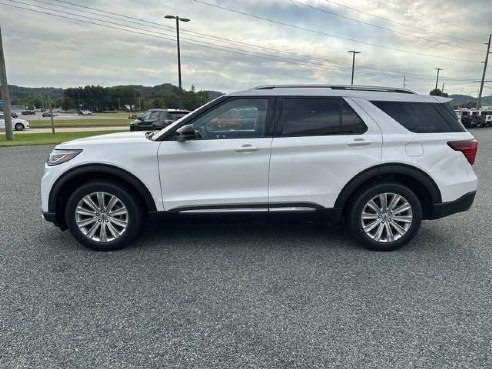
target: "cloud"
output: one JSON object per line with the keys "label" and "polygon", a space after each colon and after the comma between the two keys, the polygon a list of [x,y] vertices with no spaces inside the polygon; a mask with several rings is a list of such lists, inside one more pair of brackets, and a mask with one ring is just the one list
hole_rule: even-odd
{"label": "cloud", "polygon": [[[440,77],[448,92],[475,92],[477,84],[472,81],[481,78],[486,39],[490,30],[492,11],[488,0],[467,1],[461,0],[416,1],[412,0],[353,0],[348,5],[340,0],[246,0],[241,2],[226,0],[202,0],[209,3],[292,25],[296,28],[210,6],[191,0],[122,0],[118,2],[66,0],[84,7],[78,7],[62,1],[46,0],[21,0],[30,6],[7,0],[2,3],[53,13],[75,20],[13,8],[0,4],[0,15],[7,62],[9,83],[26,86],[53,86],[66,87],[90,84],[137,84],[152,85],[168,82],[177,84],[177,61],[174,21],[162,18],[166,14],[177,14],[191,19],[190,23],[181,23],[182,68],[183,86],[188,89],[192,84],[198,88],[231,91],[268,83],[323,83],[346,84],[350,82],[352,57],[348,50],[362,51],[356,58],[355,83],[360,84],[375,84],[401,87],[405,74],[408,87],[426,94],[435,86],[435,67],[443,68]],[[325,10],[321,11],[298,4],[302,3]],[[474,61],[469,63],[455,59]]]}

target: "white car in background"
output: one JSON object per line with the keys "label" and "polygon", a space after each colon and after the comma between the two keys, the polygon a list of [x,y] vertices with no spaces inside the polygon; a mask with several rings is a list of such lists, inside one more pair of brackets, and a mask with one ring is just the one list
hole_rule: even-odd
{"label": "white car in background", "polygon": [[[29,122],[23,119],[13,118],[12,119],[12,124],[13,128],[17,131],[22,131],[25,129],[29,129]],[[5,129],[5,119],[3,114],[0,114],[0,129],[3,130]]]}

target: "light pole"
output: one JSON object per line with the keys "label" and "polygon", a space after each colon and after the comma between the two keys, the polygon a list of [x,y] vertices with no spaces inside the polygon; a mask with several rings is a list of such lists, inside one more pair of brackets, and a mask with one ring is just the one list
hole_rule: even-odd
{"label": "light pole", "polygon": [[351,77],[351,85],[353,85],[354,77],[355,58],[355,54],[358,54],[362,52],[358,51],[350,50],[352,51],[348,51],[348,52],[353,54],[352,72]]}
{"label": "light pole", "polygon": [[187,18],[181,18],[178,16],[170,15],[166,15],[165,18],[168,19],[176,19],[177,45],[178,65],[178,69],[179,91],[179,108],[181,108],[182,90],[181,68],[180,48],[179,33],[179,22],[188,22],[191,20]]}
{"label": "light pole", "polygon": [[439,74],[440,70],[444,70],[441,68],[434,68],[437,70],[437,74],[436,81],[435,90],[437,90],[438,86],[438,82]]}

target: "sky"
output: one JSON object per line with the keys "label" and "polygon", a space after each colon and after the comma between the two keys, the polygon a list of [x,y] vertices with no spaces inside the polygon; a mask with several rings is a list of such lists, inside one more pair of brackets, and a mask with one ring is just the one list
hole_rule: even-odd
{"label": "sky", "polygon": [[[183,88],[229,92],[266,84],[351,84],[352,55],[349,50],[361,51],[356,55],[354,84],[403,87],[427,94],[436,86],[436,68],[440,68],[439,89],[443,82],[445,92],[476,96],[482,74],[488,37],[492,30],[492,0],[383,0],[178,0],[0,0],[0,17],[9,84],[32,87],[72,87],[90,84],[108,86],[127,84],[155,85],[165,83],[178,84],[175,20],[163,18],[168,14],[189,18],[190,22],[180,22],[181,59]],[[492,82],[485,85],[484,95],[492,94]]]}

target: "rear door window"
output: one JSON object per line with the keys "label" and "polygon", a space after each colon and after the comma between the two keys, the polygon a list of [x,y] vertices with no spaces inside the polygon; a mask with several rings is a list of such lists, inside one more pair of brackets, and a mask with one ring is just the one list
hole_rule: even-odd
{"label": "rear door window", "polygon": [[281,130],[281,136],[285,137],[308,136],[319,136],[343,134],[359,134],[365,132],[367,128],[362,120],[348,104],[343,99],[337,98],[283,98],[280,118]]}
{"label": "rear door window", "polygon": [[465,131],[464,127],[460,124],[456,116],[448,104],[436,103],[411,102],[389,101],[372,101],[373,104],[402,125],[411,132],[420,133],[460,132]]}
{"label": "rear door window", "polygon": [[186,112],[168,112],[170,119],[175,120],[179,119],[183,117],[189,113]]}

